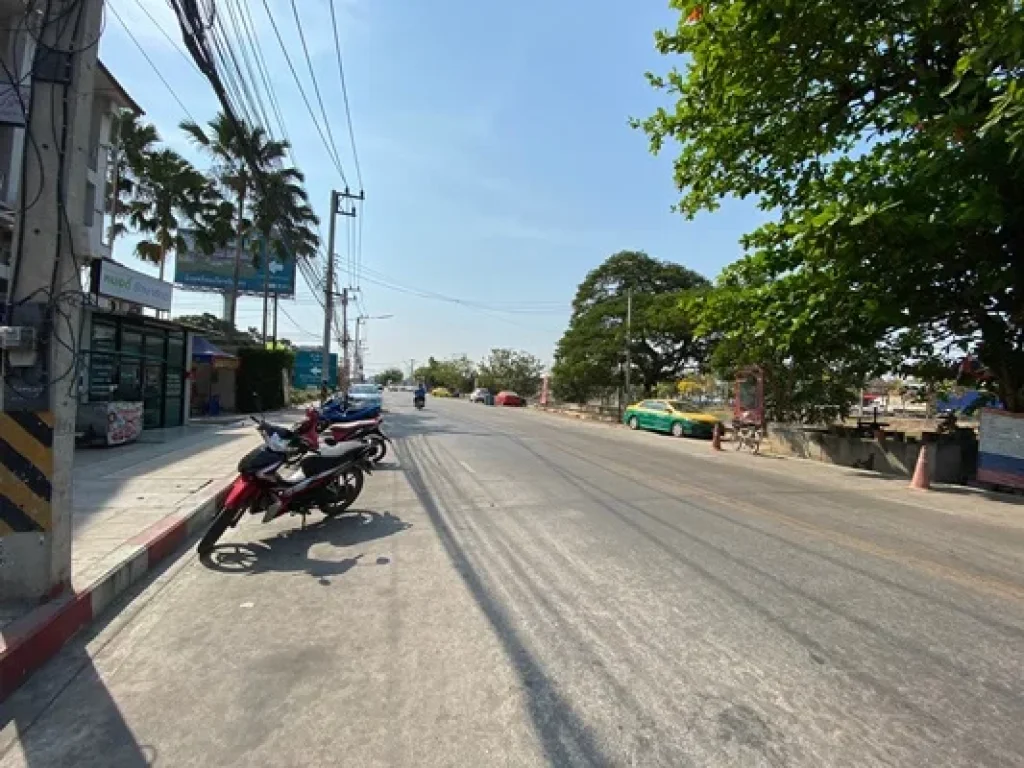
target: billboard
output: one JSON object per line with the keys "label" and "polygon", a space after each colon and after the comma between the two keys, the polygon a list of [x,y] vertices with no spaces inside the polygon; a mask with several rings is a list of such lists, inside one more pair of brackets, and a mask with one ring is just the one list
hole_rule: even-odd
{"label": "billboard", "polygon": [[[187,247],[176,254],[174,281],[180,287],[186,289],[228,292],[232,289],[235,258],[235,240],[209,254],[197,245],[194,231],[182,232]],[[264,273],[262,267],[266,251],[262,244],[257,248],[255,242],[245,238],[239,272],[239,290],[240,294],[262,295],[264,286]],[[272,255],[269,266],[269,291],[289,298],[295,294],[295,259],[291,258],[284,260]]]}
{"label": "billboard", "polygon": [[[322,369],[322,350],[316,349],[296,349],[292,380],[293,387],[300,389],[319,388],[321,383]],[[331,353],[328,376],[328,385],[333,388],[338,385],[338,357],[337,353]]]}

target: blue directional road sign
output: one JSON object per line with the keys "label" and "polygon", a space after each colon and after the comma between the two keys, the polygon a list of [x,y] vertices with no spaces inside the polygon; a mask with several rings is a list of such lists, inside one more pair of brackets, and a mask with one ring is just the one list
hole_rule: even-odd
{"label": "blue directional road sign", "polygon": [[[293,386],[298,389],[318,388],[322,380],[322,350],[308,349],[298,349],[296,353],[292,379]],[[329,362],[328,385],[334,388],[338,383],[338,357],[336,353],[331,353]]]}

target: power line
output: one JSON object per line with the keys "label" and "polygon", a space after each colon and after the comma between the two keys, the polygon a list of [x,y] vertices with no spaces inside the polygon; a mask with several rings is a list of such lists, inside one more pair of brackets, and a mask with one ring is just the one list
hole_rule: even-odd
{"label": "power line", "polygon": [[[131,31],[128,26],[112,4],[108,4],[111,11],[127,35],[135,45],[163,84],[191,121],[196,122],[194,117],[177,94]],[[194,60],[192,65],[195,66]]]}
{"label": "power line", "polygon": [[328,138],[334,151],[334,155],[340,164],[340,155],[331,128],[331,122],[328,116],[324,105],[319,86],[304,34],[301,21],[295,0],[291,0],[291,6],[303,51],[308,67],[316,98],[320,108]]}
{"label": "power line", "polygon": [[364,188],[353,128],[353,124],[347,88],[339,35],[335,4],[334,0],[330,0],[330,9],[341,88],[349,136],[352,147],[354,164],[360,189]]}
{"label": "power line", "polygon": [[289,69],[295,81],[301,96],[314,125],[327,151],[328,155],[334,163],[343,182],[348,185],[347,179],[339,159],[332,151],[332,147],[328,141],[312,107],[293,64],[271,9],[267,0],[262,1],[275,35],[284,56]]}
{"label": "power line", "polygon": [[132,0],[146,16],[147,16],[154,26],[175,49],[188,63],[191,68],[198,73],[201,74],[195,62],[181,47],[180,43],[171,36],[145,6],[140,0]]}

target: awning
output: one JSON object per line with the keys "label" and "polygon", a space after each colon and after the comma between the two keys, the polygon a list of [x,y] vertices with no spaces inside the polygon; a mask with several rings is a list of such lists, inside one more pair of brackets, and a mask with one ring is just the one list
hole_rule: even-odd
{"label": "awning", "polygon": [[204,362],[212,362],[216,360],[234,360],[235,356],[225,352],[214,345],[205,338],[200,336],[193,337],[193,345],[192,358],[197,361]]}

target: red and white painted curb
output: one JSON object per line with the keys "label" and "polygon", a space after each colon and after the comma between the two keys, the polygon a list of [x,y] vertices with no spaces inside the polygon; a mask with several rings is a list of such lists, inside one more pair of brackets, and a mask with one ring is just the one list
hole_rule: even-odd
{"label": "red and white painted curb", "polygon": [[156,565],[176,552],[184,542],[204,528],[212,519],[233,477],[222,482],[216,491],[190,510],[178,510],[129,540],[116,551],[117,562],[102,575],[41,606],[4,628],[0,642],[0,702],[8,697],[34,672],[54,656],[77,632],[91,624],[115,599],[144,578]]}

